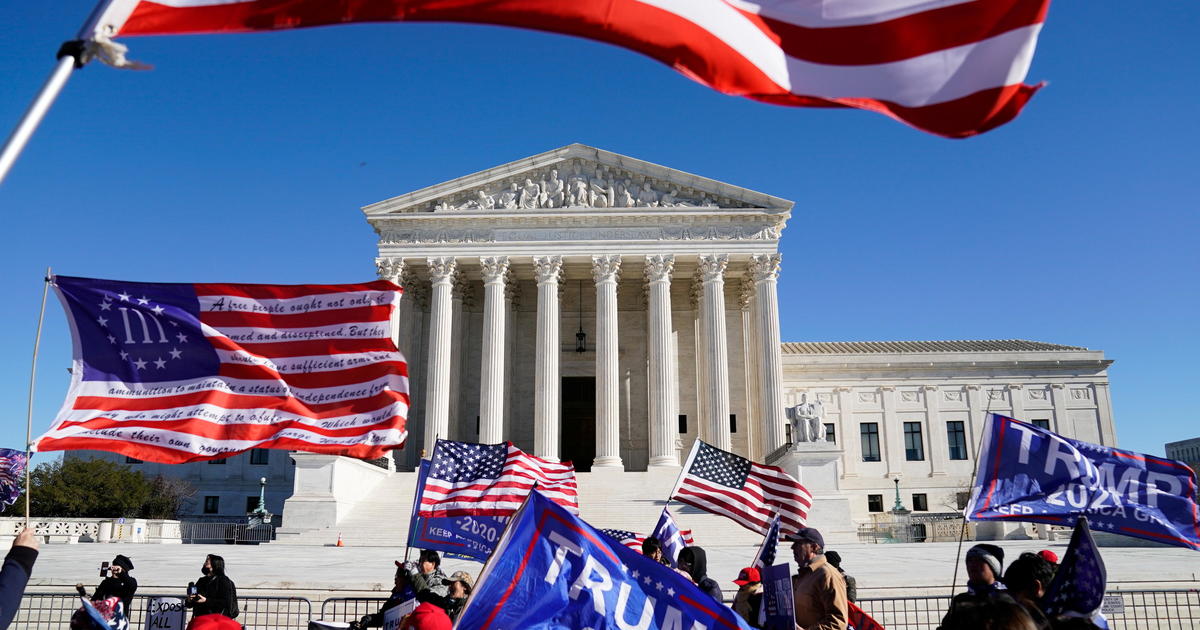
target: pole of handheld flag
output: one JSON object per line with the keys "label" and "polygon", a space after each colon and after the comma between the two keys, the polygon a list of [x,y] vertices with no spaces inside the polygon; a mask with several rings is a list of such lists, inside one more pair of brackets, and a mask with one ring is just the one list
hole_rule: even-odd
{"label": "pole of handheld flag", "polygon": [[66,54],[59,58],[57,64],[47,80],[5,143],[0,153],[0,184],[2,182],[21,153],[48,110],[64,87],[72,72],[77,67],[77,58]]}
{"label": "pole of handheld flag", "polygon": [[[957,576],[962,556],[961,551],[967,527],[967,516],[964,507],[963,521],[960,532],[954,564],[954,576],[953,574],[950,598],[954,597],[957,585]],[[968,486],[969,491],[973,490],[980,460],[984,431],[980,429],[975,452],[976,466],[972,471],[971,479]],[[990,406],[991,400],[989,395],[987,405],[984,411],[984,422],[986,427],[987,419],[990,412]]]}
{"label": "pole of handheld flag", "polygon": [[48,290],[53,279],[52,271],[49,266],[46,272],[33,352],[27,411],[27,428],[26,451],[25,480],[25,527],[29,528],[30,518],[30,484],[31,468],[30,464],[32,445],[32,422],[35,391],[37,360],[39,352],[41,332],[43,325],[46,301]]}

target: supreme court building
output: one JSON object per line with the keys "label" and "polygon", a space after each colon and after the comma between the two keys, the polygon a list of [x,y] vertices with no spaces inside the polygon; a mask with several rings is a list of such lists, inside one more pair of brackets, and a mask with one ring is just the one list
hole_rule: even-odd
{"label": "supreme court building", "polygon": [[789,201],[592,147],[575,144],[365,206],[366,218],[379,236],[378,272],[405,288],[396,323],[397,344],[411,364],[410,446],[397,454],[397,468],[411,470],[438,437],[492,443],[508,440],[539,456],[573,461],[580,472],[677,470],[696,437],[761,462],[776,460],[792,440],[785,410],[805,397],[823,403],[827,439],[839,445],[838,485],[856,522],[893,506],[895,479],[903,479],[905,507],[922,511],[953,511],[974,467],[979,434],[987,411],[1023,418],[1075,438],[1115,445],[1105,355],[1085,348],[1019,340],[845,343],[782,341],[777,280],[783,270],[779,246],[794,205]]}

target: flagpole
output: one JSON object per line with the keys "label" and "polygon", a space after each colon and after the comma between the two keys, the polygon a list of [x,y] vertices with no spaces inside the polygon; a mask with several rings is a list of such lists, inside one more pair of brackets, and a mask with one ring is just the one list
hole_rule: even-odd
{"label": "flagpole", "polygon": [[46,301],[48,290],[53,278],[52,271],[49,266],[46,272],[33,352],[28,399],[27,414],[26,456],[25,475],[25,527],[28,528],[30,523],[30,506],[31,468],[30,461],[32,453],[32,422],[35,391],[37,362],[40,346],[40,339],[43,326]]}
{"label": "flagpole", "polygon": [[[105,37],[114,35],[128,18],[137,4],[137,0],[100,0],[78,33],[75,40],[64,42],[57,53],[57,63],[50,75],[0,150],[0,185],[2,183],[46,114],[63,89],[73,70],[84,66],[96,52],[95,47],[97,34],[102,32]],[[122,47],[104,39],[110,49],[124,51]]]}
{"label": "flagpole", "polygon": [[[967,527],[967,518],[964,508],[963,521],[960,531],[956,554],[954,561],[954,574],[952,580],[952,584],[950,598],[954,597],[957,584],[957,577],[961,555],[961,551]],[[981,451],[985,430],[980,430],[975,452],[976,464],[972,471],[971,479],[968,487],[973,490],[981,456],[980,449]],[[990,408],[991,400],[989,396],[984,412],[985,426],[990,413]]]}

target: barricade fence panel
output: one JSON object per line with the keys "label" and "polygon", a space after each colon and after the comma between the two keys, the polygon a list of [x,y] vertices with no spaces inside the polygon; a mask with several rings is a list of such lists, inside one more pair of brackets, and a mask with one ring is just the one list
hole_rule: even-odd
{"label": "barricade fence panel", "polygon": [[[1162,590],[1112,591],[1106,594],[1103,610],[1112,630],[1192,630],[1200,627],[1200,589]],[[314,617],[312,601],[303,597],[241,596],[239,600],[240,613],[237,619],[247,630],[307,630],[309,620],[348,622],[378,611],[387,599],[382,597],[334,597],[321,601],[319,616]],[[949,596],[928,596],[924,597],[866,598],[856,602],[860,607],[888,630],[936,630],[951,601]],[[11,627],[15,630],[65,630],[72,615],[80,606],[79,596],[68,593],[46,593],[26,592]],[[146,630],[147,606],[151,599],[158,597],[182,598],[182,592],[168,593],[140,593],[135,596],[128,614],[130,630]]]}

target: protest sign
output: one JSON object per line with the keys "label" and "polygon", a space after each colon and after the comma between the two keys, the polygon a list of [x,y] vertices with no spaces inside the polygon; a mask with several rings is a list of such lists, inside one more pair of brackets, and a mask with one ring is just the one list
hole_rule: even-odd
{"label": "protest sign", "polygon": [[765,623],[764,627],[768,630],[792,630],[795,623],[793,594],[789,564],[785,563],[762,568],[763,604],[765,611]]}
{"label": "protest sign", "polygon": [[533,491],[512,520],[480,576],[479,581],[455,627],[461,630],[537,629],[542,630],[573,629],[638,628],[642,630],[690,630],[695,627],[749,630],[745,622],[731,609],[704,592],[682,575],[628,548],[551,501],[539,491]]}
{"label": "protest sign", "polygon": [[406,601],[385,611],[384,610],[382,630],[397,630],[402,622],[404,617],[411,613],[417,607],[417,600],[414,598]]}
{"label": "protest sign", "polygon": [[1002,415],[991,414],[985,427],[975,485],[965,513],[968,520],[1004,519],[1074,526],[1077,516],[1087,516],[1093,530],[1121,534],[1200,550],[1200,511],[1195,500],[1196,480],[1193,471],[1181,462],[1070,439]]}
{"label": "protest sign", "polygon": [[152,597],[147,600],[146,630],[183,630],[184,626],[185,612],[184,599],[177,597]]}

